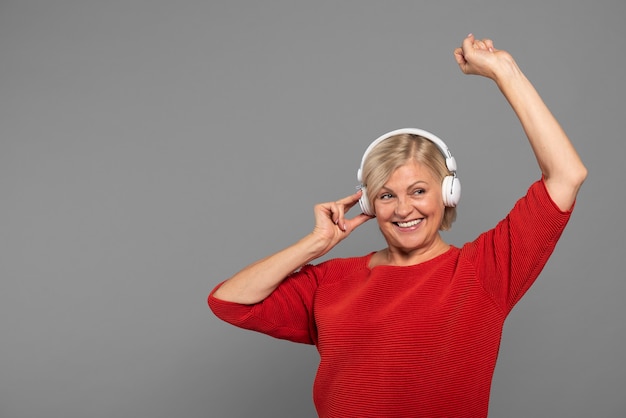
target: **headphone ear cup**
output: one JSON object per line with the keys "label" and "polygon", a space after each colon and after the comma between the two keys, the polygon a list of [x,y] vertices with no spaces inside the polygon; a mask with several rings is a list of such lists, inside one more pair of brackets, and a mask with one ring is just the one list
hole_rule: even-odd
{"label": "headphone ear cup", "polygon": [[363,213],[369,216],[375,216],[374,213],[373,208],[370,207],[369,201],[366,190],[366,187],[363,186],[361,187],[362,195],[359,200],[359,204]]}
{"label": "headphone ear cup", "polygon": [[461,191],[461,186],[460,181],[457,177],[453,176],[447,176],[443,179],[442,186],[442,192],[443,202],[446,207],[456,207],[460,199]]}

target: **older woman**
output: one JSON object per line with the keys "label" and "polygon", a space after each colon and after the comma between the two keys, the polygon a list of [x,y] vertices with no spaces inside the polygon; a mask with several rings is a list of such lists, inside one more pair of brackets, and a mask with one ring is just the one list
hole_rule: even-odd
{"label": "older woman", "polygon": [[[219,285],[209,295],[209,305],[217,316],[235,325],[291,341],[316,345],[321,358],[314,384],[314,402],[320,417],[346,417],[487,416],[490,387],[505,318],[541,272],[567,223],[579,189],[588,173],[568,138],[509,53],[495,49],[492,40],[477,40],[470,34],[453,53],[460,68],[466,74],[482,75],[494,81],[520,120],[542,173],[502,221],[459,249],[444,242],[439,230],[448,229],[456,216],[455,207],[460,195],[460,182],[456,175],[456,162],[444,142],[431,133],[417,129],[402,129],[379,137],[366,151],[358,174],[363,190],[339,200],[314,206],[315,230],[294,244],[247,267]],[[387,243],[387,248],[360,257],[333,259],[314,265],[310,263],[328,252],[360,225],[375,218]],[[345,214],[359,202],[363,212],[351,218]]]}

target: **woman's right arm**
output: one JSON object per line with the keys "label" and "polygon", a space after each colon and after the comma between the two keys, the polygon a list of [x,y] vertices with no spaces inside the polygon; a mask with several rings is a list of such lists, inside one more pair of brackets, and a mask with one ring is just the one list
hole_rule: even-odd
{"label": "woman's right arm", "polygon": [[361,191],[338,201],[318,204],[314,207],[315,223],[314,230],[296,243],[276,253],[249,265],[226,281],[213,293],[213,297],[221,300],[243,304],[254,304],[263,300],[271,294],[288,275],[304,265],[324,255],[345,238],[356,228],[372,217],[360,214],[351,219],[346,219],[345,215],[358,201],[361,196]]}

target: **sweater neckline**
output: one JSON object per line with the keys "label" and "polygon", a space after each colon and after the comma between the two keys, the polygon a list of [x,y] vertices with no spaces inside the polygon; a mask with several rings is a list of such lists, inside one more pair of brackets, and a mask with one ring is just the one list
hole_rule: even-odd
{"label": "sweater neckline", "polygon": [[364,258],[364,264],[366,269],[370,271],[377,269],[413,269],[428,265],[429,264],[441,261],[443,259],[451,256],[455,252],[459,249],[453,245],[450,245],[448,249],[444,252],[428,260],[415,264],[403,266],[399,266],[386,264],[377,265],[373,267],[370,267],[370,262],[373,256],[378,251],[374,251],[368,254]]}

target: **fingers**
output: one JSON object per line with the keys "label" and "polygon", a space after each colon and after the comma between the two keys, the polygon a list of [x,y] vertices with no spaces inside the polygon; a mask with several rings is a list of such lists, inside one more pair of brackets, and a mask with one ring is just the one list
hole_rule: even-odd
{"label": "fingers", "polygon": [[332,219],[335,224],[339,226],[341,230],[345,232],[347,230],[347,226],[346,222],[345,215],[352,207],[356,205],[363,193],[360,190],[355,193],[337,201],[332,204],[332,209],[333,215]]}
{"label": "fingers", "polygon": [[463,49],[460,47],[459,47],[454,50],[454,52],[455,60],[459,66],[462,66],[467,63],[464,56]]}
{"label": "fingers", "polygon": [[480,39],[476,39],[471,33],[463,40],[461,48],[457,48],[454,55],[461,54],[465,57],[473,52],[477,50],[482,51],[488,51],[492,52],[495,50],[494,45],[492,40],[488,38]]}
{"label": "fingers", "polygon": [[476,41],[474,35],[470,33],[467,37],[463,39],[461,46],[455,49],[454,52],[455,59],[463,71],[466,72],[467,68],[468,60],[467,58],[469,54],[471,54],[475,47],[475,43]]}
{"label": "fingers", "polygon": [[488,51],[493,52],[495,51],[495,48],[492,40],[490,39],[484,39],[483,42],[485,45]]}
{"label": "fingers", "polygon": [[353,218],[350,222],[348,226],[348,227],[351,231],[355,229],[366,222],[372,219],[373,219],[373,217],[362,213]]}
{"label": "fingers", "polygon": [[469,50],[472,48],[475,38],[473,34],[471,33],[467,35],[467,36],[462,42],[461,49],[465,52]]}
{"label": "fingers", "polygon": [[483,50],[483,51],[488,49],[486,44],[484,40],[475,40],[472,45],[473,49],[478,50]]}
{"label": "fingers", "polygon": [[464,50],[469,50],[469,48],[487,50],[493,49],[493,42],[491,39],[487,38],[480,39],[476,39],[474,35],[470,33],[462,42],[462,46]]}
{"label": "fingers", "polygon": [[473,34],[469,34],[462,42],[461,47],[455,49],[454,53],[456,61],[463,73],[470,74],[480,75],[492,78],[494,69],[498,64],[498,59],[503,55],[502,51],[497,51],[492,40],[488,38],[480,39],[476,39]]}
{"label": "fingers", "polygon": [[357,204],[363,192],[359,191],[334,202],[330,202],[318,205],[323,214],[322,216],[328,219],[342,231],[346,232],[355,228],[371,218],[370,216],[362,214],[350,220],[346,219],[346,214],[351,208]]}

